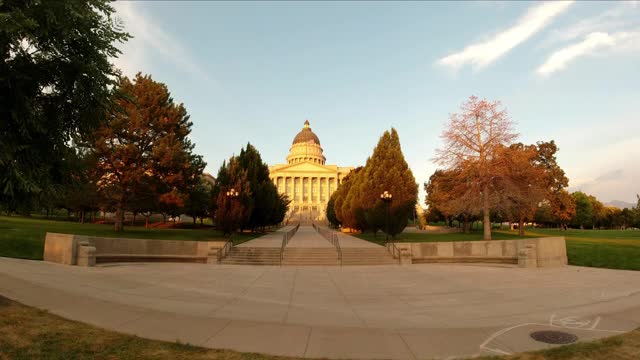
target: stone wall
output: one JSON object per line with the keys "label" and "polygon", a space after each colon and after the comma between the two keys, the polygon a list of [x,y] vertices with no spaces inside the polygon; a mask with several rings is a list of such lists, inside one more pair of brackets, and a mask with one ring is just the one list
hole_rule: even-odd
{"label": "stone wall", "polygon": [[549,237],[547,238],[536,238],[512,240],[475,241],[443,242],[397,243],[396,246],[409,254],[413,263],[444,262],[484,262],[507,263],[516,263],[524,267],[531,267],[533,263],[538,267],[555,267],[567,265],[566,244],[564,237]]}
{"label": "stone wall", "polygon": [[48,233],[46,234],[43,258],[46,261],[59,263],[69,265],[76,265],[77,261],[77,246],[80,237],[75,235],[54,233]]}
{"label": "stone wall", "polygon": [[71,265],[81,264],[85,266],[92,266],[95,262],[120,261],[173,261],[217,262],[217,251],[224,247],[225,241],[193,241],[114,238],[85,236],[66,234],[47,233],[45,240],[44,260],[47,261]]}

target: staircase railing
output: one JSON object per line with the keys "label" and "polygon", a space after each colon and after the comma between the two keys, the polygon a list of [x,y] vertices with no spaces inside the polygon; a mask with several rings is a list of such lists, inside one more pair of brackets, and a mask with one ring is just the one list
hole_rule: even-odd
{"label": "staircase railing", "polygon": [[283,234],[282,243],[280,253],[280,264],[281,266],[283,261],[284,255],[284,251],[289,241],[295,234],[298,230],[300,226],[299,222],[294,228],[288,231]]}
{"label": "staircase railing", "polygon": [[218,250],[217,255],[217,262],[221,264],[222,259],[227,256],[230,251],[232,246],[233,246],[233,242],[230,238],[229,240],[225,242],[224,246]]}
{"label": "staircase railing", "polygon": [[336,249],[338,257],[338,261],[340,262],[340,265],[342,265],[342,253],[341,248],[339,243],[339,239],[336,232],[332,230],[323,228],[318,226],[314,223],[312,223],[313,228],[322,236],[332,244]]}
{"label": "staircase railing", "polygon": [[395,242],[388,242],[386,246],[387,246],[387,249],[395,260],[397,256],[398,264],[401,264],[401,252],[399,248],[395,245]]}

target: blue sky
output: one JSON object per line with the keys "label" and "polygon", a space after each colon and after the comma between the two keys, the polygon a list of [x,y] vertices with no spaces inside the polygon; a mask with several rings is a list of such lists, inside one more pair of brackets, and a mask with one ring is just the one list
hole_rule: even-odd
{"label": "blue sky", "polygon": [[118,15],[134,38],[120,48],[124,52],[115,62],[129,77],[140,70],[167,84],[175,100],[184,103],[194,124],[191,138],[208,164],[206,171],[215,175],[221,163],[249,141],[257,147],[268,164],[284,162],[293,138],[307,118],[321,141],[328,163],[349,166],[363,165],[382,133],[393,126],[398,130],[406,158],[419,184],[424,183],[437,167],[431,160],[441,143],[439,137],[448,118],[471,95],[502,101],[516,125],[523,143],[554,139],[561,148],[557,159],[570,178],[571,190],[583,190],[605,201],[621,200],[635,203],[635,196],[640,190],[640,2],[482,2],[216,2],[139,2],[116,2]]}

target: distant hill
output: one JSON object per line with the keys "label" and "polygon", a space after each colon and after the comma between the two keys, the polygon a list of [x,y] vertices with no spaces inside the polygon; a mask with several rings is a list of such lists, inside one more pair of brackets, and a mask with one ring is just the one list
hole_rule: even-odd
{"label": "distant hill", "polygon": [[629,208],[633,208],[637,205],[635,204],[623,201],[615,200],[614,200],[604,205],[609,206],[616,207],[620,209]]}

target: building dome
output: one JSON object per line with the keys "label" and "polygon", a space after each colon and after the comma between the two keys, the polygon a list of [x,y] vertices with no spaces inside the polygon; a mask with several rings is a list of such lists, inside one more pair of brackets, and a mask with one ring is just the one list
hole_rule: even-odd
{"label": "building dome", "polygon": [[295,137],[292,143],[292,144],[305,143],[309,143],[311,142],[320,145],[320,143],[319,139],[315,133],[311,130],[309,121],[307,120],[306,120],[303,128]]}
{"label": "building dome", "polygon": [[323,153],[318,136],[311,130],[309,121],[306,120],[303,128],[294,138],[287,161],[290,164],[309,162],[324,165],[326,160]]}

